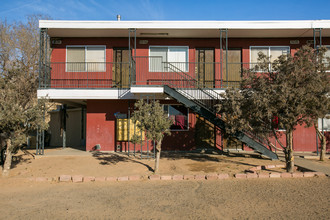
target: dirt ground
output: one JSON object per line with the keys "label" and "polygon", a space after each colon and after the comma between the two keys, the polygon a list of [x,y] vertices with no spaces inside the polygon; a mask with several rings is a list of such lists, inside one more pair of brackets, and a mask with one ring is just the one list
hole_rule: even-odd
{"label": "dirt ground", "polygon": [[[154,163],[154,159],[139,159],[139,156],[135,157],[129,157],[123,153],[122,154],[107,152],[96,152],[90,155],[76,156],[68,156],[42,157],[38,159],[34,159],[32,155],[20,152],[14,159],[13,165],[10,174],[11,177],[57,177],[62,174],[73,175],[93,176],[98,177],[137,175],[149,175],[153,173]],[[194,153],[167,153],[163,152],[161,157],[159,174],[167,175],[180,174],[196,174],[219,173],[230,173],[228,174],[240,173],[254,166],[263,165],[270,165],[285,164],[280,161],[273,161],[256,156],[233,154],[226,155]],[[284,169],[277,168],[270,171],[274,172],[284,172]],[[261,172],[270,172],[268,170]],[[32,149],[29,153],[33,153]],[[49,151],[55,151],[53,149]]]}
{"label": "dirt ground", "polygon": [[[45,156],[34,160],[33,149],[25,153],[21,151],[14,158],[13,166],[9,178],[0,178],[0,219],[329,219],[330,211],[330,178],[324,177],[289,179],[234,179],[211,181],[146,181],[71,183],[43,182],[28,181],[27,177],[57,177],[62,174],[102,177],[107,176],[147,175],[153,174],[154,159],[141,159],[121,154],[106,152],[85,153],[81,155],[67,156]],[[280,161],[273,161],[256,156],[234,154],[224,155],[201,153],[163,153],[160,163],[160,174],[177,174],[238,173],[257,165],[270,165],[285,164]],[[286,172],[278,168],[261,172]],[[46,155],[49,155],[59,149],[46,150]],[[321,164],[329,165],[329,159]]]}
{"label": "dirt ground", "polygon": [[309,219],[329,219],[330,213],[330,179],[326,177],[314,178],[282,179],[257,179],[239,180],[235,179],[208,181],[153,181],[119,182],[69,183],[38,183],[34,182],[16,183],[14,178],[0,180],[2,182],[0,190],[0,219]]}

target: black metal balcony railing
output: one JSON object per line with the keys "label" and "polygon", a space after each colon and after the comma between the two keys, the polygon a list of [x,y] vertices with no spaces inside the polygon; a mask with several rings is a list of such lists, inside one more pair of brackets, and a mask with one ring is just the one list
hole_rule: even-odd
{"label": "black metal balcony railing", "polygon": [[169,80],[174,75],[170,72],[181,72],[198,81],[201,87],[208,88],[215,88],[238,87],[241,80],[242,72],[242,67],[249,68],[250,64],[238,63],[233,63],[205,62],[164,62],[162,57],[150,57],[147,56],[143,57],[135,57],[136,65],[136,85],[148,85],[157,84],[163,80]]}
{"label": "black metal balcony railing", "polygon": [[110,62],[58,62],[56,63],[51,63],[43,67],[41,72],[43,73],[40,77],[39,84],[40,88],[106,88],[127,87],[131,84],[129,82],[130,68],[130,64],[127,62],[118,63]]}
{"label": "black metal balcony railing", "polygon": [[175,73],[179,72],[198,82],[200,87],[207,88],[217,88],[238,87],[241,80],[242,73],[242,69],[251,67],[249,63],[229,63],[225,64],[213,62],[163,62],[156,57],[136,57],[132,63],[126,62],[119,63],[113,62],[58,62],[50,63],[41,67],[41,72],[39,84],[39,88],[128,88],[131,84],[138,85],[163,85],[164,80],[180,87],[192,88],[192,84],[183,81],[179,82]]}

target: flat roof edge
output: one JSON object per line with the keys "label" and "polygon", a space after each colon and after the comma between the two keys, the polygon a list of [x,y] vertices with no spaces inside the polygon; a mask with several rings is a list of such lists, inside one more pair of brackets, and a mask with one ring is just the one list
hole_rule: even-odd
{"label": "flat roof edge", "polygon": [[79,21],[57,20],[39,20],[39,28],[60,29],[126,29],[130,28],[143,29],[222,29],[220,28],[229,29],[299,29],[322,28],[326,29],[330,27],[330,20],[295,20],[263,21]]}

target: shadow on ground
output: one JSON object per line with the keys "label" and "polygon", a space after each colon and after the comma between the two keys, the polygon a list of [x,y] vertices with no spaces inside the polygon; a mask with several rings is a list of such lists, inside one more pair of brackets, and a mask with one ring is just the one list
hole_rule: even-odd
{"label": "shadow on ground", "polygon": [[[17,155],[13,155],[12,160],[11,169],[17,167],[18,164],[27,163],[32,163],[33,155],[32,155],[28,153],[23,151],[24,153],[25,154]],[[24,158],[25,155],[29,155],[31,157],[25,158]]]}
{"label": "shadow on ground", "polygon": [[217,157],[215,156],[223,155],[229,158],[234,158],[232,157],[239,158],[247,158],[245,157],[256,158],[262,160],[269,160],[271,159],[263,158],[257,154],[253,154],[233,153],[221,152],[216,154],[212,153],[195,153],[167,152],[163,152],[161,157],[170,160],[184,159],[188,159],[200,162],[224,162],[236,164],[241,165],[255,166],[255,164],[250,163],[246,163],[238,161],[234,161],[227,159],[224,157]]}
{"label": "shadow on ground", "polygon": [[109,165],[113,164],[114,165],[120,162],[131,162],[135,163],[140,164],[148,168],[149,171],[154,172],[154,171],[150,166],[146,164],[141,162],[134,159],[129,158],[125,155],[121,155],[117,153],[105,152],[93,152],[92,155],[98,160],[99,160],[101,165]]}

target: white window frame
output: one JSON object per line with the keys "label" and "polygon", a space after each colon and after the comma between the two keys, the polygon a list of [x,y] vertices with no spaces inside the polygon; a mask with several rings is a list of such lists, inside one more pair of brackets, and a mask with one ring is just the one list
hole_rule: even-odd
{"label": "white window frame", "polygon": [[[187,55],[186,57],[186,61],[187,65],[185,71],[182,72],[189,72],[189,46],[171,46],[163,45],[165,46],[157,45],[150,45],[149,48],[149,52],[148,50],[149,56],[149,72],[160,72],[158,71],[151,71],[151,57],[153,56],[150,56],[151,48],[154,47],[167,48],[167,55],[169,52],[170,48],[186,48]],[[163,71],[166,72],[172,72],[170,71]]]}
{"label": "white window frame", "polygon": [[[249,49],[250,68],[253,68],[255,64],[256,63],[252,63],[252,55],[251,57],[252,48],[263,48],[268,47],[268,52],[270,57],[271,55],[271,48],[282,47],[287,47],[288,49],[288,56],[291,52],[291,50],[290,46],[250,46]],[[255,72],[264,72],[261,70],[257,71]],[[268,65],[270,65],[269,68],[270,70],[271,68],[270,69],[271,65],[271,64]]]}
{"label": "white window frame", "polygon": [[[103,60],[104,66],[106,62],[106,45],[66,45],[66,72],[92,72],[87,70],[87,61],[86,63],[87,55],[87,48],[90,47],[95,47],[104,48],[104,62]],[[67,70],[67,66],[68,60],[67,62],[68,57],[67,52],[68,47],[84,47],[85,49],[85,58],[84,56],[85,62],[84,61],[85,65],[85,71],[69,71]],[[106,66],[105,66],[104,71],[91,71],[94,72],[106,72]]]}
{"label": "white window frame", "polygon": [[[323,118],[318,118],[318,130],[322,132],[322,120],[324,121],[325,120],[330,120],[330,114],[328,114]],[[328,128],[326,130],[326,127],[323,131],[326,132],[330,132],[330,127]]]}
{"label": "white window frame", "polygon": [[[189,108],[185,107],[184,105],[178,104],[163,104],[163,110],[164,112],[164,107],[165,105],[170,106],[178,105],[179,106],[184,106],[187,110],[187,129],[168,129],[171,131],[189,131]],[[167,115],[169,119],[170,114],[169,116],[169,112],[167,112]]]}
{"label": "white window frame", "polygon": [[[330,45],[323,45],[320,47],[326,47],[329,52],[330,50]],[[320,48],[319,44],[317,47],[318,48]],[[330,63],[328,63],[328,66],[330,66]],[[330,72],[330,70],[325,71],[328,72]],[[330,58],[330,57],[329,56],[329,58]]]}

